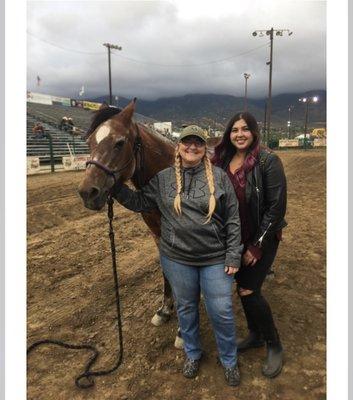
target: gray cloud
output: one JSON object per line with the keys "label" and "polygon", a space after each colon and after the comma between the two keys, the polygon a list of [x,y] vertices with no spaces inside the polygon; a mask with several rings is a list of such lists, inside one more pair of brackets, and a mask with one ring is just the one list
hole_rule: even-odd
{"label": "gray cloud", "polygon": [[[63,2],[40,1],[28,3],[28,19],[27,58],[28,88],[48,93],[76,97],[81,86],[85,86],[88,95],[100,95],[108,92],[108,72],[106,48],[101,43],[108,42],[122,46],[123,50],[112,55],[113,94],[147,99],[192,93],[210,93],[242,95],[244,84],[243,72],[250,72],[249,97],[261,97],[267,94],[269,49],[267,37],[254,37],[250,34],[256,29],[285,28],[294,31],[292,36],[283,35],[274,39],[273,94],[326,88],[326,3],[319,1],[254,1],[240,5],[227,3],[222,9],[215,7],[223,2],[214,2],[214,10],[201,9],[189,13],[175,1]],[[36,75],[42,78],[42,87],[36,87]],[[210,62],[224,59],[228,60],[215,63]],[[190,64],[205,64],[191,67]]]}

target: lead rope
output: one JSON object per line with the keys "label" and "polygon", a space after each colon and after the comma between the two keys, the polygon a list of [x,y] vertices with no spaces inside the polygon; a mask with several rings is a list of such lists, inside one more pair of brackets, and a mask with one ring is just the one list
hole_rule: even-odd
{"label": "lead rope", "polygon": [[78,345],[70,344],[57,340],[47,339],[38,341],[32,344],[27,350],[27,355],[37,347],[44,344],[51,344],[71,349],[80,350],[84,349],[92,351],[93,353],[86,366],[84,372],[75,379],[75,383],[78,388],[89,388],[95,385],[93,377],[107,375],[118,369],[123,360],[123,342],[122,329],[120,305],[120,301],[118,279],[116,258],[115,237],[113,227],[113,219],[114,215],[113,210],[113,203],[114,201],[110,193],[107,200],[108,206],[109,230],[109,235],[111,248],[113,273],[115,289],[116,308],[117,316],[117,325],[119,337],[119,353],[118,358],[114,366],[110,370],[91,371],[92,366],[94,365],[99,355],[98,350],[94,346],[87,344]]}

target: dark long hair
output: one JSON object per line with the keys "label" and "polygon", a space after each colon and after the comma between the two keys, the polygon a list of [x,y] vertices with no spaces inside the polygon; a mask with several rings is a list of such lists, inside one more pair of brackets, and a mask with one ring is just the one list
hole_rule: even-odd
{"label": "dark long hair", "polygon": [[215,148],[213,157],[212,162],[216,165],[224,169],[228,164],[231,160],[237,150],[235,146],[231,143],[230,136],[234,123],[241,119],[245,121],[247,125],[250,130],[253,137],[253,141],[248,149],[248,153],[258,146],[260,141],[260,134],[258,124],[255,118],[251,113],[247,112],[238,112],[229,120],[221,141]]}

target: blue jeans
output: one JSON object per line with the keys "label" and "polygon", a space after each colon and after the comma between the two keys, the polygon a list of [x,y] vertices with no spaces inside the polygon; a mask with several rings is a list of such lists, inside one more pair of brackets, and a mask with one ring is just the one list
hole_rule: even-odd
{"label": "blue jeans", "polygon": [[201,358],[202,352],[199,331],[199,310],[200,292],[203,294],[207,312],[212,324],[217,345],[220,360],[224,367],[234,367],[237,363],[236,332],[234,316],[232,304],[232,284],[234,280],[232,275],[227,275],[224,271],[224,263],[199,267],[181,264],[161,255],[161,265],[165,275],[171,285],[176,306],[181,333],[184,343],[184,349],[186,354],[189,359],[197,360]]}

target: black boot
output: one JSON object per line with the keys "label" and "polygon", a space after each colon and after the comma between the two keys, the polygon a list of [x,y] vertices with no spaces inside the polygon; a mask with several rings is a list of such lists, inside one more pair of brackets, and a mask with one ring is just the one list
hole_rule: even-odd
{"label": "black boot", "polygon": [[277,333],[277,340],[273,341],[270,340],[266,341],[267,351],[267,356],[264,364],[262,368],[262,372],[265,377],[269,378],[273,378],[277,376],[281,372],[283,364],[283,349],[279,338]]}
{"label": "black boot", "polygon": [[248,335],[246,338],[242,339],[237,339],[237,350],[238,352],[242,352],[252,348],[257,348],[261,347],[265,345],[265,341],[264,341],[262,336],[259,332],[249,331]]}
{"label": "black boot", "polygon": [[[283,349],[273,319],[271,309],[267,301],[262,295],[260,291],[258,291],[246,296],[242,296],[241,299],[248,322],[249,330],[255,332],[261,332],[262,336],[266,343],[267,347],[267,356],[264,364],[262,370],[263,375],[269,378],[272,378],[278,375],[281,371],[283,363]],[[251,329],[252,326],[256,327],[258,329]]]}
{"label": "black boot", "polygon": [[249,295],[247,296],[240,296],[241,301],[246,319],[249,333],[247,337],[243,339],[237,339],[237,351],[241,352],[251,348],[256,348],[264,346],[265,342],[263,339],[261,332],[257,323],[257,309],[255,305],[256,299],[254,295]]}

